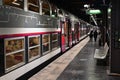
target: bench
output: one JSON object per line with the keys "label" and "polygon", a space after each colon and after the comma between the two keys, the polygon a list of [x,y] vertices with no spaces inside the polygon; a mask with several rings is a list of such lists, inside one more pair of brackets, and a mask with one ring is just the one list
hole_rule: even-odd
{"label": "bench", "polygon": [[97,59],[105,59],[107,55],[109,47],[108,46],[106,42],[104,46],[105,47],[98,49],[95,50],[94,58]]}

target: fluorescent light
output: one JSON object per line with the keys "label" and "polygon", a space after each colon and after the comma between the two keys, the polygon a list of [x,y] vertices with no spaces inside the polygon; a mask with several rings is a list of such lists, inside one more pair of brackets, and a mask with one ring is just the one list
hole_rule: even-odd
{"label": "fluorescent light", "polygon": [[95,10],[89,10],[88,9],[87,14],[100,14],[101,12],[101,11],[97,9]]}
{"label": "fluorescent light", "polygon": [[111,11],[111,8],[108,8],[108,13],[112,12]]}
{"label": "fluorescent light", "polygon": [[14,4],[19,6],[20,4],[15,2],[11,2]]}
{"label": "fluorescent light", "polygon": [[90,5],[86,4],[83,6],[86,8],[90,7]]}
{"label": "fluorescent light", "polygon": [[56,16],[52,14],[51,16],[54,17]]}
{"label": "fluorescent light", "polygon": [[14,0],[12,3],[19,6],[20,4],[15,2],[18,0]]}

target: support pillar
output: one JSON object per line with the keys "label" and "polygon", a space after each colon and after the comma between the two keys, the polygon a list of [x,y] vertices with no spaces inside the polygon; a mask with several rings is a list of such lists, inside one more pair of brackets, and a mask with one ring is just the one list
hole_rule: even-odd
{"label": "support pillar", "polygon": [[120,0],[112,0],[112,7],[111,20],[112,18],[111,25],[111,43],[110,48],[111,52],[110,57],[110,64],[109,71],[110,69],[110,74],[114,75],[118,75],[119,74],[120,76]]}
{"label": "support pillar", "polygon": [[108,26],[108,11],[107,13],[108,7],[107,6],[103,6],[101,10],[102,12],[102,22],[100,30],[101,30],[102,35],[101,38],[102,36],[102,41],[103,45],[103,47],[106,41],[107,41],[106,34]]}

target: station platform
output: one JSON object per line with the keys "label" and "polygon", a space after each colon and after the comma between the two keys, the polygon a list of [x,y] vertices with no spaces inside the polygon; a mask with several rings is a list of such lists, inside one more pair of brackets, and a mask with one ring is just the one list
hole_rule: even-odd
{"label": "station platform", "polygon": [[96,59],[93,58],[95,51],[96,48],[99,47],[97,43],[98,42],[91,41],[88,36],[87,38],[82,41],[76,45],[68,51],[66,52],[61,56],[55,60],[47,66],[34,75],[30,78],[27,80],[120,80],[120,77],[113,76],[109,76],[107,73],[107,68],[108,68],[107,66],[99,65],[96,64]]}

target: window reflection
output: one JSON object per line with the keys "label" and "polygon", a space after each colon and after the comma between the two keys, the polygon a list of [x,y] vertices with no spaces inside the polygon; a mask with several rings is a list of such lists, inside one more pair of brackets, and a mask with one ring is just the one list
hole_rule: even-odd
{"label": "window reflection", "polygon": [[29,49],[29,59],[34,57],[39,56],[39,51],[40,47],[36,47],[36,48]]}
{"label": "window reflection", "polygon": [[29,38],[29,49],[28,47],[29,51],[28,49],[29,62],[30,61],[39,57],[40,55],[40,36],[38,35],[34,36],[29,36],[28,40]]}
{"label": "window reflection", "polygon": [[48,44],[44,44],[42,45],[43,49],[43,53],[49,51],[49,44],[47,43]]}
{"label": "window reflection", "polygon": [[6,68],[9,68],[22,62],[24,62],[24,52],[17,52],[19,53],[8,55],[6,57]]}
{"label": "window reflection", "polygon": [[28,10],[36,12],[39,12],[39,0],[28,0]]}
{"label": "window reflection", "polygon": [[52,33],[52,49],[59,47],[58,46],[58,34],[54,33],[53,35]]}
{"label": "window reflection", "polygon": [[42,14],[45,15],[50,15],[50,7],[48,2],[46,1],[48,0],[40,0],[43,2],[42,5]]}
{"label": "window reflection", "polygon": [[22,8],[23,10],[24,6],[24,0],[3,0],[4,5],[8,5],[20,8]]}
{"label": "window reflection", "polygon": [[29,40],[29,47],[34,46],[39,44],[39,36],[37,37],[30,37]]}
{"label": "window reflection", "polygon": [[57,7],[55,5],[51,4],[52,10],[52,17],[57,17]]}
{"label": "window reflection", "polygon": [[17,37],[15,38],[9,38],[5,39],[5,63],[6,71],[8,71],[13,70],[13,69],[18,67],[24,64],[25,63],[24,60],[25,55],[24,57],[25,48],[24,45],[25,45],[24,41],[25,43],[24,37]]}
{"label": "window reflection", "polygon": [[58,42],[56,41],[57,42],[52,42],[52,47],[53,49],[58,47]]}
{"label": "window reflection", "polygon": [[8,40],[10,39],[6,40],[5,41],[5,49],[6,53],[14,52],[15,51],[20,50],[24,48],[24,39],[14,39]]}
{"label": "window reflection", "polygon": [[50,35],[48,34],[44,34],[42,37],[42,51],[43,53],[46,52],[50,51]]}
{"label": "window reflection", "polygon": [[52,34],[52,41],[57,40],[58,36],[58,34]]}
{"label": "window reflection", "polygon": [[49,41],[49,35],[43,35],[42,41],[44,42],[42,43],[48,43]]}
{"label": "window reflection", "polygon": [[39,0],[28,0],[28,2],[34,4],[35,5],[39,5],[39,1],[38,3]]}

